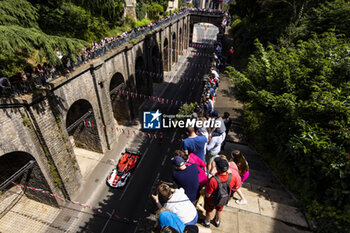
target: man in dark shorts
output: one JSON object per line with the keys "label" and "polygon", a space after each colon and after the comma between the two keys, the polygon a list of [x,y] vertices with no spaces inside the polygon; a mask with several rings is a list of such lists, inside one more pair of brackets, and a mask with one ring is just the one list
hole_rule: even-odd
{"label": "man in dark shorts", "polygon": [[[215,227],[219,227],[220,224],[221,214],[224,207],[223,205],[215,206],[214,202],[213,197],[214,192],[216,191],[218,187],[218,183],[214,177],[211,177],[208,182],[205,191],[206,192],[205,201],[204,207],[206,211],[206,218],[203,226],[210,227],[210,221],[212,217],[212,213],[214,209],[216,209],[215,222]],[[227,172],[229,168],[229,165],[227,161],[223,159],[218,159],[215,161],[216,165],[217,172],[216,176],[220,179],[221,183],[225,183],[228,179],[229,177],[229,173]],[[230,184],[230,186],[231,190],[234,185],[235,180],[231,179]]]}

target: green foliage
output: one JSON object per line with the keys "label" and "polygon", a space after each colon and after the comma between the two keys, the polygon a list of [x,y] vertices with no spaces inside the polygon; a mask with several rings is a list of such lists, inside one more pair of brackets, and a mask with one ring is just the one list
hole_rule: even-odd
{"label": "green foliage", "polygon": [[[84,42],[76,39],[72,39],[56,36],[47,35],[38,29],[34,28],[25,28],[16,25],[6,26],[0,26],[0,33],[2,36],[0,43],[0,61],[4,61],[0,63],[0,75],[8,75],[12,72],[11,68],[15,68],[14,66],[19,62],[24,67],[27,63],[21,63],[35,51],[39,51],[39,56],[42,58],[46,58],[50,62],[54,64],[59,62],[55,53],[56,48],[58,48],[65,54],[73,54],[76,50],[81,48],[84,46]],[[16,53],[21,56],[16,57]]]}
{"label": "green foliage", "polygon": [[123,15],[124,11],[124,1],[122,0],[88,0],[90,1],[82,0],[73,0],[72,2],[77,5],[83,7],[85,10],[90,11],[93,16],[98,17],[102,17],[106,20],[108,21],[110,26],[120,25],[120,21]]}
{"label": "green foliage", "polygon": [[231,27],[231,28],[233,35],[238,29],[239,31],[239,29],[243,24],[242,20],[238,17],[232,22]]}
{"label": "green foliage", "polygon": [[69,3],[64,3],[58,8],[52,9],[46,6],[40,6],[41,18],[40,16],[39,24],[43,31],[49,34],[59,35],[67,37],[71,37],[80,39],[92,42],[92,41],[102,39],[106,34],[109,29],[108,22],[102,17],[93,17],[90,12],[79,6]]}
{"label": "green foliage", "polygon": [[344,34],[348,37],[350,37],[350,5],[349,1],[341,0],[336,0],[332,1],[328,1],[316,8],[312,8],[312,9],[308,15],[302,19],[302,23],[295,29],[298,33],[294,36],[298,37],[295,39],[306,38],[310,35],[310,32],[321,33],[328,31],[332,28],[338,34]]}
{"label": "green foliage", "polygon": [[350,45],[349,40],[331,33],[326,33],[321,36],[312,35],[307,41],[300,41],[293,47],[282,47],[276,49],[269,45],[266,50],[259,41],[255,41],[256,52],[249,59],[247,68],[244,72],[240,72],[231,67],[226,71],[234,82],[238,98],[246,104],[245,129],[248,136],[267,160],[272,164],[275,170],[300,197],[303,202],[302,207],[307,211],[308,215],[319,222],[320,230],[325,232],[329,229],[334,229],[338,232],[349,230],[350,188],[350,129],[350,61],[349,57]]}
{"label": "green foliage", "polygon": [[193,103],[186,104],[188,103],[186,103],[181,106],[178,112],[178,115],[191,115],[194,111],[197,105],[197,103],[195,102]]}
{"label": "green foliage", "polygon": [[152,22],[150,19],[145,18],[139,21],[136,21],[135,26],[140,27],[144,26]]}
{"label": "green foliage", "polygon": [[31,5],[28,1],[22,0],[8,0],[6,1],[1,1],[0,6],[0,25],[18,25],[24,27],[38,27],[37,22],[38,16],[37,9]]}
{"label": "green foliage", "polygon": [[135,39],[131,39],[133,40],[128,41],[134,45],[137,44],[137,40]]}
{"label": "green foliage", "polygon": [[137,19],[140,20],[144,19],[146,17],[147,9],[147,5],[142,1],[137,1],[135,10],[136,12]]}
{"label": "green foliage", "polygon": [[163,8],[160,4],[156,3],[152,3],[148,8],[148,12],[149,18],[154,19],[155,19],[157,15],[158,17],[161,12],[162,14],[164,10]]}
{"label": "green foliage", "polygon": [[127,14],[124,20],[124,24],[131,26],[133,28],[134,28],[136,24],[136,20],[128,15]]}

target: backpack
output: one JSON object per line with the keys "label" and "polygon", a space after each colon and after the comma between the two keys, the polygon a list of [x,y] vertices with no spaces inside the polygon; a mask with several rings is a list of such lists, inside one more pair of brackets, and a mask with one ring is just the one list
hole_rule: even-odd
{"label": "backpack", "polygon": [[230,192],[231,188],[230,186],[230,182],[232,178],[232,174],[230,173],[229,172],[227,181],[223,183],[220,181],[219,177],[215,176],[214,177],[216,180],[218,184],[218,186],[216,190],[214,191],[213,196],[214,205],[216,206],[220,206],[227,205],[228,202],[230,198]]}

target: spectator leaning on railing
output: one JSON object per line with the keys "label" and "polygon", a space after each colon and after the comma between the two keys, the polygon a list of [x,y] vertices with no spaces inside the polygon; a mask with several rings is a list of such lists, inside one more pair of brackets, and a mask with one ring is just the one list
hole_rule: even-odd
{"label": "spectator leaning on railing", "polygon": [[71,72],[74,68],[86,63],[93,59],[101,56],[110,50],[115,48],[142,34],[158,27],[172,18],[180,16],[188,12],[193,12],[203,14],[207,13],[219,15],[224,14],[224,11],[218,10],[181,7],[179,11],[155,21],[153,21],[147,25],[141,27],[137,27],[127,32],[123,32],[121,35],[112,37],[105,37],[99,41],[95,41],[89,46],[80,50],[77,55],[74,62],[71,56],[62,54],[58,47],[55,52],[57,57],[61,62],[61,64],[55,67],[50,64],[44,64],[42,67],[39,63],[35,68],[34,77],[33,72],[27,72],[24,74],[19,73],[9,78],[10,88],[5,87],[1,87],[1,96],[18,96],[32,91],[39,86],[45,85],[47,81]]}

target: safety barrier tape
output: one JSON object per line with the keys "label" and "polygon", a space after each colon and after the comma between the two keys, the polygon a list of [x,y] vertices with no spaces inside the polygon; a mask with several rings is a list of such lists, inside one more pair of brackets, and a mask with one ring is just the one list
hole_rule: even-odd
{"label": "safety barrier tape", "polygon": [[110,212],[95,208],[90,206],[86,204],[81,203],[76,201],[70,200],[64,198],[51,193],[42,189],[32,187],[19,184],[15,183],[16,182],[11,182],[13,185],[21,187],[21,188],[35,191],[40,192],[42,193],[61,200],[67,202],[71,203],[75,205],[79,205],[79,206],[88,208],[96,212],[101,214],[105,214],[112,218],[116,219],[117,220],[132,224],[138,224],[139,220],[126,218],[127,217],[121,217],[117,215]]}

